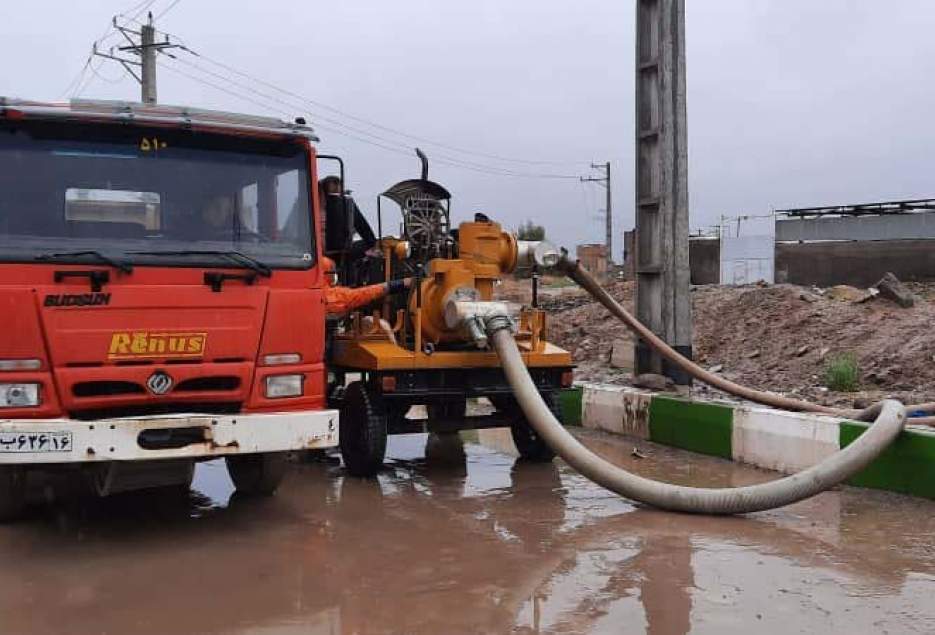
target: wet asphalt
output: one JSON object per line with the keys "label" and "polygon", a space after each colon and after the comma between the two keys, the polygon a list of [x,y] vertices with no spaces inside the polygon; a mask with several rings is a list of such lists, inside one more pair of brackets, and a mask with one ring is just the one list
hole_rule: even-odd
{"label": "wet asphalt", "polygon": [[[508,433],[497,430],[448,435],[408,435],[391,438],[387,467],[375,481],[350,478],[334,461],[297,463],[275,498],[259,500],[235,496],[222,461],[199,465],[191,493],[145,492],[95,501],[47,490],[48,502],[33,507],[28,520],[0,528],[0,632],[4,635],[167,635],[186,634],[246,635],[412,633],[935,633],[935,502],[845,487],[784,509],[734,518],[696,517],[643,509],[586,481],[559,461],[546,466],[517,460]],[[633,455],[634,441],[581,431],[581,440],[609,459],[645,475],[683,484],[727,486],[769,480],[774,474],[640,442],[641,458]]]}

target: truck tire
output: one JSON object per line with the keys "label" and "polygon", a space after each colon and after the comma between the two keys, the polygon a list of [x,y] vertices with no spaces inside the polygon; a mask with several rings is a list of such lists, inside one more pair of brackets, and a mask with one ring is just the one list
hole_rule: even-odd
{"label": "truck tire", "polygon": [[22,516],[25,506],[26,475],[24,470],[18,467],[3,466],[0,470],[0,522],[8,522],[16,520]]}
{"label": "truck tire", "polygon": [[287,452],[233,455],[225,457],[229,473],[237,492],[249,496],[270,496],[275,493],[282,481],[288,468]]}
{"label": "truck tire", "polygon": [[387,439],[387,412],[381,396],[369,388],[362,382],[356,381],[347,386],[340,411],[339,434],[339,442],[343,461],[347,470],[351,475],[359,477],[374,477],[382,467],[385,455]]}
{"label": "truck tire", "polygon": [[[518,452],[523,459],[533,462],[547,463],[553,460],[555,456],[554,452],[538,435],[529,425],[520,407],[513,397],[508,395],[498,395],[490,398],[497,409],[509,418],[512,438]],[[558,394],[554,392],[546,392],[541,395],[554,416],[561,422],[562,417]]]}

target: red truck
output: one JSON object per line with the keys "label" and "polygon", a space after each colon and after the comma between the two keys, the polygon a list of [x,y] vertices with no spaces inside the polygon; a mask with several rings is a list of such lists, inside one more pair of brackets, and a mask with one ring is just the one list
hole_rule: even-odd
{"label": "red truck", "polygon": [[325,396],[323,271],[317,231],[319,212],[314,131],[301,123],[177,107],[94,101],[53,104],[0,98],[0,518],[15,518],[23,509],[27,479],[32,472],[68,469],[85,476],[98,494],[190,483],[194,462],[223,456],[237,490],[254,494],[271,494],[281,481],[289,451],[337,446],[338,412],[326,408]]}

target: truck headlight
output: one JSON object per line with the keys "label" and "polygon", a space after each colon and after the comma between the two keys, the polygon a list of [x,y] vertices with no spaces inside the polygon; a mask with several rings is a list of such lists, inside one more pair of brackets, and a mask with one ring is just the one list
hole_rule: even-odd
{"label": "truck headlight", "polygon": [[303,395],[303,382],[304,376],[301,374],[291,374],[289,375],[278,375],[266,377],[265,394],[267,398],[275,398],[294,397]]}
{"label": "truck headlight", "polygon": [[301,362],[301,356],[297,353],[285,353],[283,354],[270,354],[262,357],[262,361],[263,365],[270,366],[278,365],[297,364]]}
{"label": "truck headlight", "polygon": [[0,408],[35,407],[40,405],[40,395],[39,384],[33,383],[0,383]]}

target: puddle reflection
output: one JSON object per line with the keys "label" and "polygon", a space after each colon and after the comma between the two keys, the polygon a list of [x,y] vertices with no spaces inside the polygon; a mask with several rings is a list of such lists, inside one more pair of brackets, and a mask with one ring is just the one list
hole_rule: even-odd
{"label": "puddle reflection", "polygon": [[[504,436],[486,432],[474,435],[409,435],[392,438],[387,467],[375,481],[350,478],[333,462],[297,463],[276,498],[246,501],[235,495],[222,461],[200,465],[189,497],[139,494],[41,508],[29,523],[0,528],[0,621],[3,633],[207,634],[306,633],[737,632],[755,624],[760,632],[881,629],[935,631],[935,608],[929,608],[935,561],[929,545],[935,529],[935,506],[927,502],[856,490],[837,491],[783,510],[740,518],[705,518],[643,510],[594,486],[561,464],[531,464],[517,460]],[[610,459],[646,474],[709,484],[743,483],[772,478],[769,474],[654,447],[642,448],[647,460],[631,456],[632,443],[586,434],[585,441]]]}

